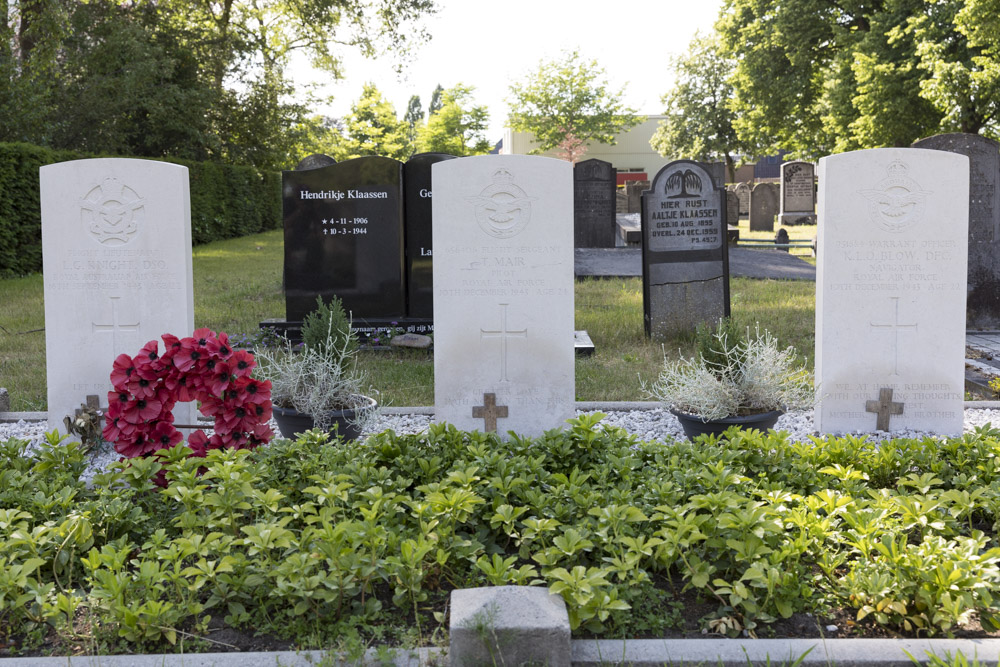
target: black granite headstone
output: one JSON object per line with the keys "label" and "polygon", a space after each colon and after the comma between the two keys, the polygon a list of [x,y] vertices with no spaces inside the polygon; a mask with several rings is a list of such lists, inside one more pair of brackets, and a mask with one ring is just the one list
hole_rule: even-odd
{"label": "black granite headstone", "polygon": [[593,247],[608,248],[615,246],[616,177],[618,171],[608,162],[596,159],[590,159],[574,164],[574,246],[578,248],[589,248]]}
{"label": "black granite headstone", "polygon": [[432,194],[431,165],[457,156],[441,153],[423,153],[412,156],[404,165],[406,268],[408,291],[408,314],[410,318],[433,319],[432,248]]}
{"label": "black granite headstone", "polygon": [[405,314],[406,292],[404,272],[402,163],[385,157],[363,157],[325,167],[303,171],[283,171],[283,190],[286,316],[289,322],[299,321],[315,308],[317,295],[327,299],[338,295],[358,325],[358,320],[402,318]]}
{"label": "black granite headstone", "polygon": [[724,167],[687,160],[679,160],[668,164],[657,173],[650,190],[642,194],[642,247],[644,322],[647,335],[659,340],[694,330],[702,322],[714,327],[718,320],[730,314],[726,199],[723,185]]}
{"label": "black granite headstone", "polygon": [[968,329],[1000,329],[1000,143],[975,134],[952,133],[934,136],[914,142],[913,147],[948,151],[966,155],[970,159],[968,266],[968,285],[966,323]]}

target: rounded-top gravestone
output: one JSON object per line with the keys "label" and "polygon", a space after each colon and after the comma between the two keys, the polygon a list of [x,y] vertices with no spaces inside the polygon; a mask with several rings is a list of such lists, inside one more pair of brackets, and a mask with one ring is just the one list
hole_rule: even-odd
{"label": "rounded-top gravestone", "polygon": [[713,326],[720,318],[729,314],[729,289],[727,229],[724,193],[720,177],[714,176],[709,165],[688,160],[681,160],[665,165],[655,177],[651,189],[642,195],[642,235],[644,324],[647,335],[658,341],[679,333],[694,331],[701,322]]}
{"label": "rounded-top gravestone", "polygon": [[333,158],[324,154],[312,154],[302,159],[295,167],[295,171],[302,171],[320,168],[336,164],[336,160]]}
{"label": "rounded-top gravestone", "polygon": [[968,253],[968,287],[966,325],[968,329],[1000,329],[1000,143],[975,134],[952,133],[934,136],[914,142],[913,147],[953,152],[967,156],[970,161]]}

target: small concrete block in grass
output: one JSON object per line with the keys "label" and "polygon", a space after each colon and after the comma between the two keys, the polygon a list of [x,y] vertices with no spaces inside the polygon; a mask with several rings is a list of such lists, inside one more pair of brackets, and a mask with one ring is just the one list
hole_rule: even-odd
{"label": "small concrete block in grass", "polygon": [[450,640],[449,656],[451,664],[472,667],[484,665],[571,667],[570,625],[565,603],[560,596],[549,593],[546,587],[502,586],[454,590],[451,595]]}

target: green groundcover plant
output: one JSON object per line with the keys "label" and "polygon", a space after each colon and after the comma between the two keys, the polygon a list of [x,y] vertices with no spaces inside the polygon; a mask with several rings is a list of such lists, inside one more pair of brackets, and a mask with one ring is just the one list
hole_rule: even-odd
{"label": "green groundcover plant", "polygon": [[[909,635],[948,635],[973,619],[995,628],[1000,552],[995,538],[1000,509],[1000,430],[986,427],[960,438],[869,442],[856,436],[789,443],[787,434],[731,431],[719,440],[641,442],[593,414],[572,419],[564,430],[501,442],[495,436],[436,424],[420,435],[379,434],[347,445],[314,431],[295,441],[279,439],[255,450],[212,450],[203,458],[189,458],[183,445],[117,467],[88,486],[78,479],[86,463],[80,446],[50,436],[48,444],[32,455],[18,439],[0,444],[0,642],[26,648],[56,634],[70,647],[85,629],[95,651],[163,650],[186,641],[185,649],[214,622],[289,638],[297,647],[326,647],[349,635],[370,643],[397,640],[396,626],[427,640],[446,620],[447,593],[454,587],[514,584],[547,585],[566,600],[574,630],[612,637],[634,637],[650,599],[663,601],[660,613],[685,595],[709,604],[703,627],[730,634],[766,632],[767,624],[797,612],[849,608],[860,618]],[[170,485],[159,489],[152,481],[162,466]]]}

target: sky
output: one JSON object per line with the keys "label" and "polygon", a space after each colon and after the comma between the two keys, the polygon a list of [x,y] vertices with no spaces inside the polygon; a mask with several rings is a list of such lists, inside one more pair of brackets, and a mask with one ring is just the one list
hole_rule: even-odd
{"label": "sky", "polygon": [[683,53],[695,32],[710,33],[723,0],[635,0],[627,3],[604,0],[437,0],[439,12],[423,21],[432,39],[418,47],[414,59],[399,78],[388,61],[370,61],[352,54],[344,58],[345,79],[327,84],[328,75],[318,76],[301,62],[292,68],[293,79],[301,83],[322,83],[316,93],[335,97],[331,105],[317,109],[317,113],[342,118],[360,96],[364,83],[372,81],[394,105],[398,116],[404,116],[411,95],[419,94],[425,114],[433,91],[439,82],[445,89],[461,82],[475,87],[474,102],[486,106],[491,116],[487,137],[493,144],[501,139],[508,111],[509,84],[524,81],[542,62],[558,58],[563,51],[577,49],[585,59],[596,59],[606,72],[612,91],[625,85],[625,101],[643,115],[663,112],[661,98],[672,86],[671,57]]}

